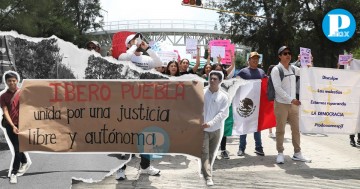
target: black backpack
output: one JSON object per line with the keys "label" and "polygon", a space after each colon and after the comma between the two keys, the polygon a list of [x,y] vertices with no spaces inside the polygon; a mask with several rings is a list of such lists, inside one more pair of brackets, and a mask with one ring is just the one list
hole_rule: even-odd
{"label": "black backpack", "polygon": [[[275,98],[275,91],[272,80],[271,75],[269,75],[267,86],[267,97],[269,101],[273,101]],[[278,65],[275,66],[277,67],[279,71],[280,78],[281,82],[285,76],[284,76],[284,72],[282,68]],[[295,68],[291,65],[290,65],[293,72],[294,73],[295,73]],[[286,76],[290,76],[290,75],[286,75]],[[291,76],[292,75],[293,75],[292,73]]]}

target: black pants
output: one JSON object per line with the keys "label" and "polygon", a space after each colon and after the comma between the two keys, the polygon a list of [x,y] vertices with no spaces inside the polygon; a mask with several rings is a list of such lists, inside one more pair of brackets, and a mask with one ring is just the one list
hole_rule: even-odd
{"label": "black pants", "polygon": [[[145,169],[149,167],[150,165],[150,155],[140,155],[141,160],[140,165],[142,169]],[[125,170],[126,168],[126,163],[121,169]],[[130,156],[131,158],[131,155]]]}
{"label": "black pants", "polygon": [[[350,135],[350,140],[355,140],[355,135]],[[358,136],[357,141],[360,141],[360,133],[358,133],[357,136]]]}
{"label": "black pants", "polygon": [[7,134],[14,148],[15,155],[12,167],[12,171],[11,173],[16,175],[20,167],[20,163],[25,164],[23,163],[27,163],[27,160],[25,155],[23,152],[19,152],[19,144],[18,135],[14,133],[12,127],[8,124],[5,125],[5,126]]}
{"label": "black pants", "polygon": [[220,147],[221,151],[222,151],[226,150],[226,146],[227,138],[226,136],[223,136],[221,142],[221,146]]}

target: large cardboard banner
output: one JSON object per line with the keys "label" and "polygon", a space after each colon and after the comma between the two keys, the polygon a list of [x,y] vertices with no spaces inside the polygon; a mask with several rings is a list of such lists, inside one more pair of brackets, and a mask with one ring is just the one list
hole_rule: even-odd
{"label": "large cardboard banner", "polygon": [[202,113],[203,109],[203,83],[194,83],[190,81],[144,81],[114,80],[110,81],[88,80],[84,81],[74,80],[25,80],[21,88],[20,101],[20,116],[19,123],[20,133],[19,138],[21,151],[70,152],[121,152],[144,153],[183,153],[201,157],[201,152],[203,140],[203,130],[201,126],[203,119]]}
{"label": "large cardboard banner", "polygon": [[359,131],[359,127],[360,89],[360,75],[358,71],[343,70],[324,68],[302,68],[301,71],[300,99],[301,103],[300,110],[300,130],[304,133],[326,133],[349,134],[353,134]]}

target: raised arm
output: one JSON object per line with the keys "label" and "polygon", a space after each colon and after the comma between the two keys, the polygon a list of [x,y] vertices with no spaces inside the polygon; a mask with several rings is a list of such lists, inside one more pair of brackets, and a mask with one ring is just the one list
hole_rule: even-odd
{"label": "raised arm", "polygon": [[193,72],[193,73],[197,73],[196,72],[198,69],[200,65],[200,48],[198,45],[197,48],[196,62],[195,66],[192,68]]}

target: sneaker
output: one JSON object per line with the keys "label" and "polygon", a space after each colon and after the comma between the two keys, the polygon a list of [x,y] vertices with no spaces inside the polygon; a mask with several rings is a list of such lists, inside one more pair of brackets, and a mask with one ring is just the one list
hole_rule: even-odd
{"label": "sneaker", "polygon": [[310,163],[311,161],[311,159],[307,158],[304,156],[303,156],[301,152],[297,152],[299,153],[295,153],[292,158],[293,160],[298,161],[306,162]]}
{"label": "sneaker", "polygon": [[145,169],[141,169],[141,174],[147,174],[152,176],[156,176],[160,175],[159,172],[160,174],[160,170],[153,167],[154,166],[149,166],[149,167]]}
{"label": "sneaker", "polygon": [[32,163],[31,162],[27,162],[27,163],[22,164],[18,171],[17,175],[15,176],[22,176],[29,168]]}
{"label": "sneaker", "polygon": [[230,159],[229,156],[228,152],[225,150],[221,152],[221,157],[224,159]]}
{"label": "sneaker", "polygon": [[257,148],[259,149],[255,149],[255,153],[258,155],[263,156],[265,155],[262,148]]}
{"label": "sneaker", "polygon": [[17,176],[15,174],[11,174],[10,179],[10,183],[12,184],[16,184],[17,182]]}
{"label": "sneaker", "polygon": [[276,135],[273,133],[269,133],[268,137],[271,138],[276,138]]}
{"label": "sneaker", "polygon": [[278,153],[278,155],[276,161],[277,164],[284,164],[284,157],[283,153]]}
{"label": "sneaker", "polygon": [[355,141],[354,140],[350,140],[350,145],[354,147],[356,147]]}
{"label": "sneaker", "polygon": [[244,151],[240,150],[237,152],[238,157],[239,156],[244,156],[245,155]]}
{"label": "sneaker", "polygon": [[209,177],[206,181],[206,185],[209,186],[213,186],[214,184],[212,179],[210,178]]}
{"label": "sneaker", "polygon": [[125,170],[121,169],[118,169],[116,173],[116,178],[115,176],[116,180],[125,180],[126,176],[125,174]]}

